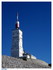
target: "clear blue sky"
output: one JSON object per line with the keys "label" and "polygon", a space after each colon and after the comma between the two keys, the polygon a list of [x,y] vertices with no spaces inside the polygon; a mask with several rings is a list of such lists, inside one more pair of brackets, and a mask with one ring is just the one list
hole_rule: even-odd
{"label": "clear blue sky", "polygon": [[51,63],[51,3],[49,2],[26,2],[28,3],[24,2],[3,2],[2,5],[2,54],[5,55],[6,55],[10,56],[11,54],[12,40],[12,30],[15,29],[16,19],[16,15],[18,11],[19,16],[20,26],[20,28],[23,32],[23,45],[24,49],[26,52],[31,54],[37,57],[37,58],[42,60],[48,63]]}

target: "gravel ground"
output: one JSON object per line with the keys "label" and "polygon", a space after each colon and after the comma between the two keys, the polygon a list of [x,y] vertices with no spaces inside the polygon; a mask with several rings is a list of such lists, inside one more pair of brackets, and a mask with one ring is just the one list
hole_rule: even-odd
{"label": "gravel ground", "polygon": [[23,60],[24,59],[16,58],[12,57],[3,55],[2,58],[2,68],[51,68],[47,65],[49,64],[41,60],[37,59],[27,59],[27,61]]}

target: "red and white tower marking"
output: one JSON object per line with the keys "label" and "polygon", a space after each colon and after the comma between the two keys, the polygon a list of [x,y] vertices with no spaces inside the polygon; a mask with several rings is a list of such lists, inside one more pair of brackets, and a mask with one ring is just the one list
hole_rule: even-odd
{"label": "red and white tower marking", "polygon": [[18,17],[18,12],[17,14],[17,18],[16,25],[16,29],[19,28],[19,24]]}

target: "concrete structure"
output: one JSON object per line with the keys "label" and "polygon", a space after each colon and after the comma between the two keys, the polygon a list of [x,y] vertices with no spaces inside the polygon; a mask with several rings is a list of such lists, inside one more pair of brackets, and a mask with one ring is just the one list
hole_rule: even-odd
{"label": "concrete structure", "polygon": [[25,54],[24,52],[23,57],[32,59],[36,59],[36,57],[30,54],[26,53]]}
{"label": "concrete structure", "polygon": [[21,35],[23,35],[22,31],[19,29],[19,25],[18,16],[17,14],[17,20],[16,25],[16,29],[12,31],[12,42],[11,55],[13,57],[23,57],[23,40],[22,42],[23,36]]}
{"label": "concrete structure", "polygon": [[36,59],[36,57],[34,57],[34,56],[23,51],[23,34],[21,30],[20,31],[19,26],[18,15],[17,13],[17,18],[16,25],[14,26],[17,28],[12,31],[12,42],[11,55],[12,57],[16,57],[17,58],[22,57],[24,59],[30,58],[31,59]]}
{"label": "concrete structure", "polygon": [[36,59],[36,57],[32,55],[31,54],[31,59]]}

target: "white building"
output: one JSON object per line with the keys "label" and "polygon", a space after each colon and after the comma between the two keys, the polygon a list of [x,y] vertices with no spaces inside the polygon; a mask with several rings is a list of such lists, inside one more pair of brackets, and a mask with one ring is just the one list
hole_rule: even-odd
{"label": "white building", "polygon": [[18,16],[17,16],[16,29],[12,31],[12,42],[11,55],[13,57],[23,57],[23,39],[22,41],[23,37],[22,34],[23,36],[23,34],[21,30],[19,29],[19,25]]}
{"label": "white building", "polygon": [[28,53],[24,53],[23,56],[23,57],[32,59],[36,59],[36,57]]}
{"label": "white building", "polygon": [[23,51],[23,34],[21,30],[20,31],[19,27],[18,14],[17,16],[16,29],[15,28],[12,32],[12,45],[11,52],[11,56],[14,57],[18,58],[21,57],[25,58],[36,59],[36,57],[34,57],[34,56]]}

